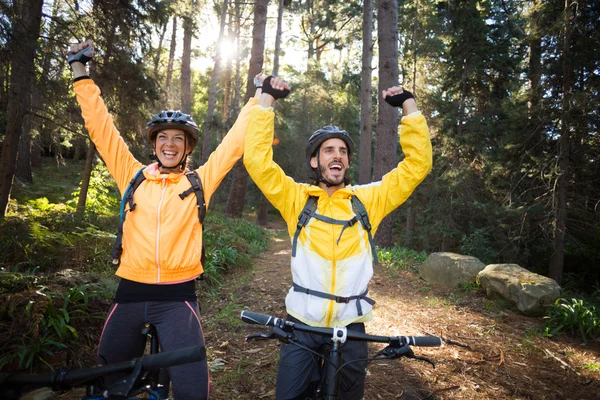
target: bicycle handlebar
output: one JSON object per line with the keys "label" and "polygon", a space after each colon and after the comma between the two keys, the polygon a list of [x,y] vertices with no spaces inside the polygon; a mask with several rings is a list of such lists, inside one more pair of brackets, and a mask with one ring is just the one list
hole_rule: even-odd
{"label": "bicycle handlebar", "polygon": [[83,369],[60,369],[56,371],[36,374],[13,373],[15,374],[5,373],[0,374],[0,387],[21,387],[29,385],[39,387],[50,386],[55,390],[63,390],[69,387],[80,385],[94,380],[104,376],[125,372],[132,371],[136,365],[137,362],[141,362],[141,366],[143,370],[150,371],[166,368],[170,366],[184,364],[202,360],[206,358],[206,350],[204,346],[195,346],[172,351],[154,354],[124,362],[106,365]]}
{"label": "bicycle handlebar", "polygon": [[[334,330],[333,328],[312,327],[307,325],[284,320],[275,317],[248,311],[241,311],[241,320],[250,324],[254,324],[278,327],[283,328],[288,327],[300,331],[332,337]],[[347,330],[347,338],[351,340],[384,343],[391,343],[397,341],[401,344],[408,344],[409,346],[432,347],[438,347],[442,345],[441,338],[434,336],[383,336],[371,335],[355,331]]]}

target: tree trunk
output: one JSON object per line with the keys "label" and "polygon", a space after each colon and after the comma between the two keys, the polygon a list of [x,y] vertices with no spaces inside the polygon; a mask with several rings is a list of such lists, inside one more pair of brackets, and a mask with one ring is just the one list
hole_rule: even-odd
{"label": "tree trunk", "polygon": [[[379,81],[378,94],[388,88],[398,84],[399,69],[398,64],[398,27],[397,23],[398,9],[397,0],[381,0],[377,6],[379,57]],[[397,109],[379,101],[378,106],[377,137],[377,145],[375,153],[374,178],[379,181],[383,176],[397,165],[398,127],[399,117]],[[384,219],[379,227],[375,237],[376,244],[385,247],[392,247],[394,243],[392,236],[392,213]]]}
{"label": "tree trunk", "polygon": [[406,221],[406,236],[405,245],[407,248],[411,248],[413,244],[414,230],[415,227],[416,213],[415,207],[412,201],[410,199],[406,202],[408,203]]}
{"label": "tree trunk", "polygon": [[[280,55],[281,47],[282,25],[284,6],[284,0],[279,0],[277,27],[275,44],[273,68],[272,75],[274,76],[278,76]],[[270,206],[270,203],[261,192],[257,214],[256,223],[260,226],[268,226],[268,214]]]}
{"label": "tree trunk", "polygon": [[75,217],[80,220],[84,217],[85,213],[86,206],[87,194],[89,187],[90,180],[96,157],[96,147],[93,141],[89,140],[89,145],[86,159],[86,163],[82,178],[82,184],[80,189],[80,193],[78,199],[78,203],[76,209]]}
{"label": "tree trunk", "polygon": [[284,7],[284,0],[279,0],[278,14],[277,25],[276,37],[274,55],[274,60],[272,76],[277,76],[279,72],[280,55],[281,49],[282,26]]}
{"label": "tree trunk", "polygon": [[[236,53],[234,81],[234,92],[230,109],[229,107],[228,121],[234,121],[240,110],[241,88],[241,51],[238,50]],[[241,8],[239,2],[234,3],[235,27],[235,31],[234,35],[239,46],[241,42],[241,31],[240,27],[241,21]]]}
{"label": "tree trunk", "polygon": [[[253,77],[261,71],[263,67],[266,24],[267,18],[268,4],[269,0],[256,0],[254,11],[253,38],[249,67],[245,99],[246,103],[252,96],[255,89],[253,81]],[[248,174],[241,160],[234,166],[232,184],[227,203],[224,213],[238,218],[242,215],[245,198]]]}
{"label": "tree trunk", "polygon": [[7,209],[15,173],[18,154],[19,141],[23,128],[24,117],[29,107],[30,91],[35,77],[34,62],[37,45],[37,41],[39,37],[43,0],[14,0],[13,5],[14,14],[12,50],[11,61],[11,73],[9,99],[6,113],[7,123],[0,162],[0,212],[0,219],[4,218]]}
{"label": "tree trunk", "polygon": [[154,62],[154,77],[157,77],[158,75],[159,66],[160,62],[160,58],[162,51],[164,37],[166,33],[167,25],[166,21],[161,27],[158,46],[156,50],[156,54]]}
{"label": "tree trunk", "polygon": [[563,52],[562,56],[563,74],[563,92],[561,102],[561,135],[558,145],[559,174],[556,185],[554,210],[555,214],[553,253],[551,257],[548,276],[553,279],[559,284],[562,283],[566,234],[567,206],[568,180],[570,165],[569,157],[571,152],[570,133],[571,124],[570,117],[570,101],[573,82],[571,60],[571,19],[573,16],[569,0],[565,0],[564,15]]}
{"label": "tree trunk", "polygon": [[183,27],[184,31],[183,46],[181,73],[181,111],[187,114],[191,114],[191,105],[192,101],[191,92],[191,45],[194,29],[194,19],[196,4],[196,0],[191,0],[192,12],[188,15],[183,17]]}
{"label": "tree trunk", "polygon": [[173,18],[171,39],[169,55],[165,84],[165,103],[167,108],[172,108],[170,101],[170,92],[174,60],[176,47],[177,31],[177,16],[174,14]]}
{"label": "tree trunk", "polygon": [[541,85],[542,69],[542,42],[541,38],[543,30],[539,8],[541,8],[541,4],[542,0],[535,0],[532,13],[530,19],[529,46],[528,74],[530,95],[528,104],[529,118],[529,126],[527,130],[530,134],[527,146],[528,151],[536,155],[542,153],[543,147],[539,145],[544,139],[544,134],[538,119],[541,111],[541,101],[543,94],[543,86]]}
{"label": "tree trunk", "polygon": [[362,23],[363,35],[362,63],[361,78],[360,111],[360,139],[359,162],[359,184],[365,184],[371,182],[372,178],[371,166],[372,162],[372,66],[371,68],[373,48],[372,30],[373,20],[372,22],[373,7],[372,0],[365,0],[363,12],[363,25]]}
{"label": "tree trunk", "polygon": [[20,138],[19,143],[18,157],[17,162],[16,177],[22,182],[32,183],[33,181],[31,166],[31,125],[32,127],[31,117],[26,118],[23,124],[23,131]]}
{"label": "tree trunk", "polygon": [[223,34],[226,22],[227,14],[228,0],[224,0],[222,7],[219,35],[217,40],[215,54],[213,70],[211,76],[211,83],[208,96],[208,102],[206,114],[204,122],[203,133],[203,144],[200,159],[200,165],[204,164],[208,159],[211,150],[210,147],[211,131],[215,129],[214,118],[214,110],[216,102],[217,83],[218,81],[221,68],[221,54],[220,45],[223,39]]}

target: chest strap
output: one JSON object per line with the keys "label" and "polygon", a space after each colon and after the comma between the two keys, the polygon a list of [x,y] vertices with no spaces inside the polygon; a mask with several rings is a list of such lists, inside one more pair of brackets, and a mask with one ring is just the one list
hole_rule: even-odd
{"label": "chest strap", "polygon": [[299,292],[318,297],[323,298],[334,301],[338,303],[343,303],[348,304],[351,300],[356,300],[356,304],[357,310],[359,316],[363,316],[362,308],[359,300],[364,300],[372,306],[375,304],[375,301],[368,297],[367,298],[368,289],[361,294],[347,297],[340,296],[336,296],[328,293],[318,291],[305,288],[295,283],[293,283],[294,292]]}
{"label": "chest strap", "polygon": [[349,220],[339,220],[324,216],[316,213],[317,209],[317,197],[310,195],[303,209],[298,217],[298,221],[297,228],[292,241],[292,257],[296,256],[297,243],[300,232],[308,223],[311,217],[330,224],[342,225],[343,227],[335,244],[338,245],[343,233],[346,228],[353,226],[356,222],[360,222],[363,227],[368,233],[368,238],[372,253],[374,265],[378,264],[377,254],[371,231],[372,227],[369,221],[368,215],[364,206],[360,200],[356,196],[352,196],[351,203],[356,216]]}

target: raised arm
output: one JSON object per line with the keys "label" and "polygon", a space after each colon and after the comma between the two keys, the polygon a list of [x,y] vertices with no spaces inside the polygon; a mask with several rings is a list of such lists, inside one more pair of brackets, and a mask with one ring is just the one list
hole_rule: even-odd
{"label": "raised arm", "polygon": [[74,87],[78,102],[81,108],[86,128],[104,161],[122,193],[135,172],[143,166],[134,158],[114,125],[113,121],[100,95],[100,90],[88,76],[86,63],[94,57],[94,48],[91,39],[85,42],[70,45],[67,55],[67,59],[74,75],[75,81]]}
{"label": "raised arm", "polygon": [[405,156],[395,169],[384,175],[380,183],[376,185],[357,186],[356,191],[361,199],[370,199],[367,206],[371,222],[374,226],[378,226],[382,219],[396,208],[406,201],[415,189],[425,178],[432,167],[432,149],[427,122],[419,110],[412,94],[401,87],[397,86],[383,91],[382,96],[385,101],[392,106],[402,109],[403,116],[398,131],[400,138],[400,145]]}

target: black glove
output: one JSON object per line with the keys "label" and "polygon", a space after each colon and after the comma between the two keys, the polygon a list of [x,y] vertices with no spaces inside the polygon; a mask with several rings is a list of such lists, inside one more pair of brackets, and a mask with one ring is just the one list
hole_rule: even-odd
{"label": "black glove", "polygon": [[413,98],[414,100],[414,96],[410,91],[404,90],[402,91],[404,92],[390,96],[386,96],[384,100],[389,104],[394,107],[402,107],[403,103],[408,99]]}
{"label": "black glove", "polygon": [[291,91],[287,89],[281,90],[274,89],[271,85],[270,82],[273,77],[274,76],[269,76],[263,81],[262,92],[262,93],[266,93],[277,99],[285,98],[290,92]]}
{"label": "black glove", "polygon": [[85,48],[76,53],[69,53],[67,56],[67,60],[69,64],[70,65],[75,62],[80,62],[85,65],[86,65],[88,61],[92,58],[93,54],[94,48],[93,46],[89,46]]}

